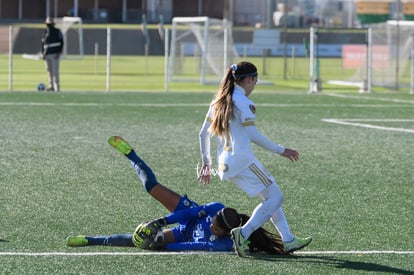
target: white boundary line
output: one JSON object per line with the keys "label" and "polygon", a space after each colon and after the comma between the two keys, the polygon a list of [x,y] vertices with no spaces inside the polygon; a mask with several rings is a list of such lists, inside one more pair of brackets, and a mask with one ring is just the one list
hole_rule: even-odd
{"label": "white boundary line", "polygon": [[394,131],[410,133],[414,133],[414,129],[401,128],[389,127],[385,127],[371,124],[361,123],[355,123],[358,121],[365,122],[363,121],[371,122],[369,121],[378,122],[414,122],[414,119],[340,119],[329,118],[325,119],[320,120],[324,122],[331,123],[345,125],[361,127],[375,129],[389,131]]}
{"label": "white boundary line", "polygon": [[373,101],[379,101],[392,102],[399,103],[414,104],[414,100],[405,100],[390,98],[371,97],[367,96],[350,95],[340,94],[336,94],[326,93],[325,95],[333,97],[346,98],[357,99],[361,99]]}
{"label": "white boundary line", "polygon": [[[391,98],[379,97],[374,97],[358,95],[339,94],[327,93],[323,93],[322,96],[328,96],[342,98],[346,98],[362,100],[373,101],[381,101],[386,102],[403,103],[401,104],[392,105],[370,104],[363,104],[359,103],[355,104],[283,104],[261,103],[256,103],[256,106],[279,107],[349,107],[366,107],[385,108],[389,107],[393,108],[398,107],[412,107],[408,105],[414,104],[414,100],[407,100]],[[185,107],[208,106],[208,103],[183,103],[179,104],[147,103],[139,103],[135,104],[131,103],[92,103],[72,103],[40,102],[0,102],[0,106],[85,106],[89,107],[94,106],[120,106],[153,107]]]}
{"label": "white boundary line", "polygon": [[[42,256],[46,257],[65,256],[135,256],[158,255],[162,256],[175,255],[193,255],[208,254],[212,255],[217,254],[222,254],[237,255],[233,252],[207,252],[203,251],[197,252],[198,251],[180,252],[165,252],[145,251],[140,252],[0,252],[0,256],[31,256],[35,257]],[[414,251],[406,251],[384,250],[383,251],[379,250],[364,251],[360,250],[353,250],[349,251],[299,251],[294,253],[294,255],[338,255],[342,254],[355,255],[370,255],[377,254],[388,255],[392,254],[405,255],[414,255]]]}
{"label": "white boundary line", "polygon": [[106,106],[141,107],[197,107],[199,106],[208,107],[209,105],[205,103],[188,103],[190,104],[182,103],[173,104],[165,103],[136,103],[138,104],[130,103],[93,103],[95,102],[87,103],[69,103],[61,102],[63,103],[45,102],[0,102],[0,106],[41,106],[45,107],[52,106],[56,106],[79,107],[89,107]]}
{"label": "white boundary line", "polygon": [[[51,107],[55,106],[74,107],[99,107],[104,106],[135,107],[207,107],[210,105],[207,103],[99,103],[95,102],[85,103],[69,103],[63,102],[59,103],[53,102],[0,102],[0,106],[18,106],[41,107]],[[367,104],[362,104],[360,103],[354,104],[291,104],[256,103],[255,105],[261,107],[276,107],[280,108],[303,107],[330,107],[345,108],[349,107],[360,108],[412,108],[411,104]]]}

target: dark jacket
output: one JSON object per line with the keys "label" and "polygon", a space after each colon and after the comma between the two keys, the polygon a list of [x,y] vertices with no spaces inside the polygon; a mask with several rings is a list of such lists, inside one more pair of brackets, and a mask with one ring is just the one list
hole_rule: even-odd
{"label": "dark jacket", "polygon": [[42,39],[42,50],[41,48],[42,55],[54,54],[58,53],[58,54],[62,53],[64,43],[63,36],[60,30],[52,25],[48,25],[47,28],[44,33]]}

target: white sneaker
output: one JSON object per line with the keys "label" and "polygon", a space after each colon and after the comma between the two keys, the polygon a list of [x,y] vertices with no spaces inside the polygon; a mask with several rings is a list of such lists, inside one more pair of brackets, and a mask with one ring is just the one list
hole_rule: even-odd
{"label": "white sneaker", "polygon": [[299,238],[295,237],[292,241],[288,242],[284,242],[284,248],[286,253],[291,253],[297,250],[299,250],[305,247],[311,243],[312,239],[311,237],[303,238]]}
{"label": "white sneaker", "polygon": [[246,253],[245,253],[248,248],[250,241],[244,238],[241,233],[241,227],[239,227],[231,230],[231,234],[234,244],[234,246],[235,250],[240,257],[246,257]]}

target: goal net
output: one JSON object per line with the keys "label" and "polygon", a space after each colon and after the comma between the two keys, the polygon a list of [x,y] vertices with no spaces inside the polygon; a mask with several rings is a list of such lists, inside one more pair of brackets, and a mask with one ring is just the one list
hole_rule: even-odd
{"label": "goal net", "polygon": [[372,42],[370,46],[372,50],[372,62],[367,66],[372,68],[372,85],[397,89],[410,86],[411,78],[411,66],[410,66],[412,46],[413,46],[412,41],[414,22],[410,21],[387,21],[386,23],[372,24]]}
{"label": "goal net", "polygon": [[56,18],[54,19],[56,27],[60,29],[63,35],[64,39],[63,58],[67,58],[82,59],[84,56],[83,36],[82,19],[79,17],[64,17],[60,18]]}
{"label": "goal net", "polygon": [[222,77],[226,67],[232,64],[238,57],[233,41],[232,34],[232,26],[230,21],[206,17],[175,17],[172,21],[170,52],[167,56],[167,74],[166,79],[167,83],[173,81],[200,81],[201,85],[211,82],[218,82]]}
{"label": "goal net", "polygon": [[351,67],[355,70],[352,74],[342,81],[330,81],[331,83],[343,85],[354,83],[359,84],[360,92],[370,92],[372,87],[383,87],[391,89],[409,88],[414,84],[412,80],[413,74],[412,69],[413,35],[414,21],[395,21],[391,20],[383,23],[370,24],[367,33],[367,39],[366,44],[354,45],[344,45],[342,53],[342,65]]}

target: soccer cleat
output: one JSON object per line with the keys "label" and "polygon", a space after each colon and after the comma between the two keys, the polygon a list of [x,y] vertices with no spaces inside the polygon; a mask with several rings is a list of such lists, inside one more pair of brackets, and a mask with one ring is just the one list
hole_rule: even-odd
{"label": "soccer cleat", "polygon": [[233,240],[235,250],[240,257],[246,257],[246,251],[250,242],[242,236],[241,231],[241,229],[243,228],[239,227],[231,230],[231,236]]}
{"label": "soccer cleat", "polygon": [[87,236],[81,235],[77,236],[71,236],[67,237],[66,241],[66,245],[72,247],[77,247],[86,246],[88,245],[88,241],[86,237]]}
{"label": "soccer cleat", "polygon": [[305,238],[299,238],[295,237],[292,241],[288,242],[284,242],[284,248],[286,253],[291,253],[295,251],[299,250],[305,247],[311,243],[312,239],[311,237]]}
{"label": "soccer cleat", "polygon": [[112,136],[108,138],[108,143],[123,154],[126,155],[130,153],[133,148],[121,137],[119,136]]}

